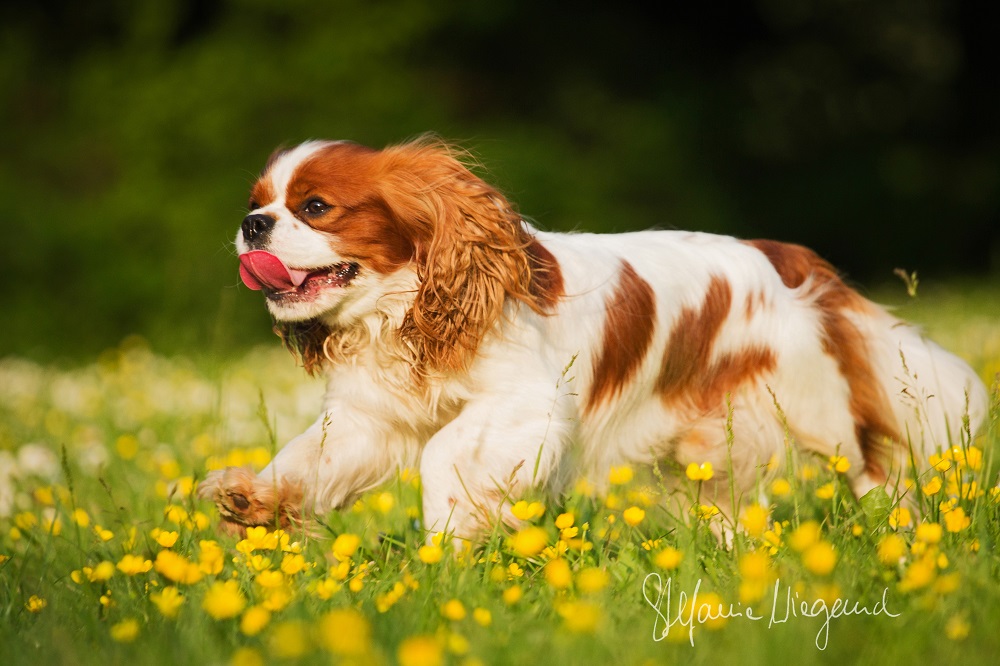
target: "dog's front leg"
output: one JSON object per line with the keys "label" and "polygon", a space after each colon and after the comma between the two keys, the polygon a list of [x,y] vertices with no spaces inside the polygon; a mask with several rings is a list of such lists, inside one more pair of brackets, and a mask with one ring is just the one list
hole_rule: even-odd
{"label": "dog's front leg", "polygon": [[393,437],[385,424],[368,416],[335,406],[325,413],[305,432],[289,441],[258,475],[248,468],[228,468],[209,473],[198,489],[199,496],[215,501],[222,518],[221,530],[242,535],[249,526],[297,527],[310,517],[342,506],[358,494],[383,482],[400,466],[409,465],[415,445],[403,440],[397,432]]}
{"label": "dog's front leg", "polygon": [[437,532],[448,531],[461,538],[476,539],[498,519],[510,519],[509,505],[534,487],[551,486],[568,447],[575,421],[572,417],[572,400],[557,393],[555,382],[541,381],[533,386],[528,382],[520,382],[506,391],[498,384],[496,392],[466,404],[458,416],[432,437],[423,450],[420,465],[423,493],[424,526],[430,536]]}

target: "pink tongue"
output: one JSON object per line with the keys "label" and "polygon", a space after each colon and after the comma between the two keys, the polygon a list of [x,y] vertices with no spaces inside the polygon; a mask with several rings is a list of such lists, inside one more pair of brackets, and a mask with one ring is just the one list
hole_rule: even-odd
{"label": "pink tongue", "polygon": [[245,285],[252,290],[267,289],[281,291],[292,289],[301,285],[310,272],[288,268],[277,256],[265,251],[250,251],[239,256],[240,266],[240,275]]}

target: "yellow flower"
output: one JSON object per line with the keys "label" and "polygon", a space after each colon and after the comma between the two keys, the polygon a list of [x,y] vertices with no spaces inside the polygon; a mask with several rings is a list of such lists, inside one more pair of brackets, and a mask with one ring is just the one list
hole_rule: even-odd
{"label": "yellow flower", "polygon": [[257,574],[255,581],[259,586],[265,589],[274,589],[280,587],[285,584],[285,576],[281,571],[275,570],[267,570]]}
{"label": "yellow flower", "polygon": [[929,458],[929,463],[931,467],[937,471],[942,472],[948,471],[952,466],[952,462],[947,454],[943,455],[933,454]]}
{"label": "yellow flower", "polygon": [[122,435],[116,439],[116,450],[119,456],[124,460],[130,460],[135,457],[138,452],[139,442],[135,436],[131,435]]}
{"label": "yellow flower", "polygon": [[374,508],[384,515],[389,513],[395,505],[395,498],[390,492],[381,492],[374,496],[373,499]]}
{"label": "yellow flower", "polygon": [[342,656],[359,656],[369,652],[371,645],[371,626],[368,620],[359,612],[352,608],[343,608],[330,611],[319,620],[319,629],[318,636],[321,646],[334,654]]}
{"label": "yellow flower", "polygon": [[270,653],[280,659],[296,660],[301,658],[307,654],[311,646],[308,630],[304,622],[294,620],[279,623],[274,626],[268,638],[268,645]]}
{"label": "yellow flower", "polygon": [[771,530],[764,531],[763,539],[768,545],[770,550],[770,554],[774,555],[783,543],[782,535],[783,531],[783,525],[779,522],[775,522]]}
{"label": "yellow flower", "polygon": [[672,570],[677,568],[680,564],[683,558],[683,554],[680,550],[668,546],[656,554],[653,559],[653,562],[656,566],[666,570]]}
{"label": "yellow flower", "polygon": [[844,456],[834,455],[836,456],[830,456],[827,467],[828,470],[841,474],[846,473],[850,468],[850,461]]}
{"label": "yellow flower", "polygon": [[523,596],[523,591],[520,586],[514,585],[504,590],[502,594],[502,598],[505,604],[510,605],[516,604]]}
{"label": "yellow flower", "polygon": [[394,585],[392,589],[385,593],[376,596],[376,610],[381,613],[387,612],[406,592],[406,586],[401,582],[397,581]]}
{"label": "yellow flower", "polygon": [[158,552],[153,566],[156,571],[173,582],[184,584],[192,584],[200,581],[203,575],[198,565],[189,561],[183,556],[171,550],[162,550]]}
{"label": "yellow flower", "polygon": [[35,500],[41,504],[48,506],[54,506],[55,500],[53,490],[51,486],[44,486],[42,487],[38,487],[34,489],[33,494]]}
{"label": "yellow flower", "polygon": [[942,489],[943,483],[940,476],[935,476],[920,488],[925,496],[932,496],[938,493]]}
{"label": "yellow flower", "polygon": [[90,518],[88,513],[83,508],[77,508],[73,510],[71,517],[74,523],[81,527],[86,528],[90,525]]}
{"label": "yellow flower", "polygon": [[713,478],[714,473],[712,464],[709,462],[705,462],[700,464],[694,463],[690,463],[686,469],[686,474],[687,478],[693,481],[707,481]]}
{"label": "yellow flower", "polygon": [[516,562],[512,562],[508,567],[508,570],[511,578],[516,578],[523,577],[524,573],[523,568],[519,566]]}
{"label": "yellow flower", "polygon": [[361,538],[357,535],[350,533],[341,533],[335,540],[332,547],[332,551],[337,559],[343,561],[351,559],[360,546]]}
{"label": "yellow flower", "polygon": [[271,617],[271,611],[261,606],[252,606],[244,612],[240,622],[240,631],[247,636],[254,636],[261,632],[269,622]]}
{"label": "yellow flower", "polygon": [[969,446],[965,452],[965,464],[967,468],[974,471],[978,471],[982,467],[983,454],[982,450],[975,446]]}
{"label": "yellow flower", "polygon": [[523,500],[521,500],[512,505],[511,512],[518,520],[526,521],[536,519],[544,515],[545,509],[544,505],[537,501],[529,503]]}
{"label": "yellow flower", "polygon": [[821,499],[831,499],[834,495],[834,485],[831,481],[817,488],[815,492],[816,496]]}
{"label": "yellow flower", "polygon": [[567,588],[570,584],[572,580],[572,575],[569,563],[563,558],[552,559],[545,567],[544,572],[546,581],[554,588],[559,590]]}
{"label": "yellow flower", "polygon": [[804,481],[810,481],[818,477],[819,471],[816,465],[806,464],[799,469],[799,478]]}
{"label": "yellow flower", "polygon": [[575,538],[579,533],[579,527],[574,526],[563,529],[560,530],[560,542],[564,543]]}
{"label": "yellow flower", "polygon": [[132,642],[139,635],[140,626],[138,620],[131,618],[120,622],[111,626],[110,631],[110,636],[114,641],[123,643]]}
{"label": "yellow flower", "polygon": [[[284,585],[276,588],[272,588],[267,590],[261,605],[273,612],[278,612],[287,607],[294,597],[294,593],[291,587],[287,585]],[[361,580],[357,578],[353,580]]]}
{"label": "yellow flower", "polygon": [[576,578],[577,588],[584,593],[590,593],[597,592],[605,588],[608,584],[610,580],[609,574],[605,570],[594,567],[589,567],[579,572]]}
{"label": "yellow flower", "polygon": [[961,615],[956,615],[949,618],[945,625],[945,634],[948,639],[954,641],[960,641],[965,639],[969,634],[971,627],[967,619]]}
{"label": "yellow flower", "polygon": [[[42,527],[44,532],[53,536],[60,536],[62,528],[62,523],[60,519],[50,514],[44,517],[42,523]],[[47,512],[52,512],[54,509],[48,509]]]}
{"label": "yellow flower", "polygon": [[828,607],[832,607],[836,603],[838,599],[842,599],[843,595],[842,591],[838,585],[834,583],[824,583],[816,585],[813,589],[812,594],[814,600],[821,600],[825,601]]}
{"label": "yellow flower", "polygon": [[220,573],[223,568],[225,554],[223,550],[215,541],[207,540],[199,540],[199,560],[198,567],[201,572],[208,575],[215,575]]}
{"label": "yellow flower", "polygon": [[911,513],[906,507],[898,506],[889,513],[888,522],[893,529],[897,529],[901,527],[905,528],[912,524],[912,518]]}
{"label": "yellow flower", "polygon": [[95,533],[101,541],[105,542],[110,540],[114,537],[114,533],[110,530],[108,530],[99,525],[95,525],[93,529]]}
{"label": "yellow flower", "polygon": [[437,545],[427,545],[419,547],[418,551],[418,556],[421,561],[427,564],[434,564],[440,562],[443,557],[443,549]]}
{"label": "yellow flower", "polygon": [[271,558],[264,555],[255,553],[250,555],[247,559],[246,563],[249,569],[255,572],[262,572],[270,569],[272,564]]}
{"label": "yellow flower", "polygon": [[117,564],[117,569],[123,573],[130,576],[147,572],[151,569],[153,565],[152,561],[145,559],[140,556],[130,554],[126,554]]}
{"label": "yellow flower", "polygon": [[789,495],[791,492],[791,485],[787,479],[783,478],[777,478],[771,484],[771,493],[776,497],[783,497]]}
{"label": "yellow flower", "polygon": [[328,600],[341,589],[342,585],[331,578],[327,577],[311,583],[309,589],[316,597],[322,600]]}
{"label": "yellow flower", "polygon": [[287,575],[293,576],[309,567],[302,554],[286,553],[284,556],[280,566],[281,571]]}
{"label": "yellow flower", "polygon": [[162,548],[171,548],[176,542],[179,536],[179,533],[175,531],[165,531],[155,527],[151,532],[152,537]]}
{"label": "yellow flower", "polygon": [[961,574],[957,572],[953,572],[940,576],[936,581],[933,588],[936,593],[944,595],[952,593],[959,589],[961,585]]}
{"label": "yellow flower", "polygon": [[796,528],[789,537],[789,543],[792,548],[801,553],[811,546],[819,542],[821,537],[821,531],[819,523],[815,521],[806,521]]}
{"label": "yellow flower", "polygon": [[699,519],[708,521],[709,520],[720,513],[719,508],[715,505],[703,505],[703,504],[693,508],[694,513],[695,512]]}
{"label": "yellow flower", "polygon": [[208,516],[204,513],[200,511],[196,511],[191,516],[189,521],[185,524],[190,528],[200,531],[206,530],[210,526],[211,522]]}
{"label": "yellow flower", "polygon": [[641,523],[645,516],[645,511],[637,506],[632,506],[624,511],[622,515],[623,520],[629,525],[634,527]]}
{"label": "yellow flower", "polygon": [[803,565],[811,572],[817,575],[825,576],[831,573],[837,562],[838,558],[837,554],[834,548],[830,543],[821,540],[807,548],[803,554]]}
{"label": "yellow flower", "polygon": [[602,620],[602,613],[600,608],[597,604],[586,601],[573,601],[560,604],[557,608],[558,613],[563,617],[565,628],[574,633],[594,633]]}
{"label": "yellow flower", "polygon": [[927,522],[917,526],[915,533],[915,538],[919,541],[930,544],[936,544],[940,542],[943,534],[943,528],[939,523]]}
{"label": "yellow flower", "polygon": [[111,561],[102,561],[93,568],[87,567],[83,567],[83,571],[90,582],[101,582],[109,580],[114,574],[115,566]]}
{"label": "yellow flower", "polygon": [[[455,655],[464,655],[468,653],[471,646],[469,640],[459,633],[451,632],[446,637],[446,641],[447,651]],[[465,661],[466,666],[481,666],[475,658]],[[468,664],[471,660],[472,664]]]}
{"label": "yellow flower", "polygon": [[438,641],[432,636],[413,636],[405,639],[401,642],[397,651],[397,660],[401,666],[441,666],[444,657],[442,648]]}
{"label": "yellow flower", "polygon": [[164,510],[164,515],[166,520],[179,526],[184,524],[188,519],[188,513],[181,505],[170,504]]}
{"label": "yellow flower", "polygon": [[441,615],[447,619],[453,621],[460,621],[466,617],[466,609],[460,600],[456,599],[451,599],[442,605],[441,610]]}
{"label": "yellow flower", "polygon": [[555,520],[555,524],[556,528],[562,530],[570,528],[574,525],[575,518],[573,513],[561,513]]}
{"label": "yellow flower", "polygon": [[744,511],[740,521],[748,535],[754,537],[760,537],[764,532],[768,523],[769,514],[767,509],[755,503],[747,507]]}
{"label": "yellow flower", "polygon": [[950,532],[955,533],[965,529],[970,525],[971,519],[965,513],[963,507],[957,507],[943,515],[946,529]]}
{"label": "yellow flower", "polygon": [[738,590],[741,603],[750,604],[757,602],[765,596],[769,585],[774,577],[771,559],[762,551],[751,551],[743,556],[739,562],[739,568],[741,579]]}
{"label": "yellow flower", "polygon": [[906,543],[898,534],[890,534],[885,536],[880,540],[877,551],[878,558],[885,566],[892,566],[896,565],[906,552]]}
{"label": "yellow flower", "polygon": [[28,512],[21,512],[16,515],[14,519],[15,525],[17,528],[24,532],[28,532],[38,524],[38,517],[34,513]]}
{"label": "yellow flower", "polygon": [[215,581],[206,592],[202,602],[202,608],[213,618],[217,620],[232,618],[240,614],[246,604],[246,600],[239,588],[239,584],[234,580]]}
{"label": "yellow flower", "polygon": [[180,606],[184,603],[184,598],[176,587],[172,586],[167,586],[160,591],[149,594],[150,599],[158,609],[162,615],[168,618],[174,618],[178,614]]}
{"label": "yellow flower", "polygon": [[230,659],[229,666],[265,666],[265,662],[262,656],[256,649],[248,647],[241,647],[234,652]]}
{"label": "yellow flower", "polygon": [[741,577],[745,579],[768,579],[772,574],[772,560],[762,552],[758,551],[752,551],[745,554],[739,561],[739,569]]}
{"label": "yellow flower", "polygon": [[616,467],[611,467],[609,471],[608,480],[611,485],[624,485],[632,481],[634,475],[631,467],[627,465]]}
{"label": "yellow flower", "polygon": [[25,608],[32,613],[40,613],[47,605],[47,601],[43,598],[36,595],[32,595],[25,604]]}
{"label": "yellow flower", "polygon": [[924,557],[911,563],[907,568],[900,582],[899,586],[900,590],[906,592],[925,587],[932,582],[936,574],[936,570],[934,559],[929,557]]}
{"label": "yellow flower", "polygon": [[487,627],[491,625],[492,621],[492,614],[488,609],[480,608],[476,608],[473,612],[473,618],[477,624],[483,627]]}
{"label": "yellow flower", "polygon": [[237,551],[247,554],[255,550],[273,550],[279,547],[281,540],[283,536],[287,537],[282,530],[277,530],[273,532],[268,532],[267,528],[263,526],[247,527],[246,537],[237,544]]}
{"label": "yellow flower", "polygon": [[544,529],[534,526],[529,526],[519,531],[511,536],[508,543],[513,551],[520,556],[526,558],[535,556],[543,550],[547,544],[548,536]]}

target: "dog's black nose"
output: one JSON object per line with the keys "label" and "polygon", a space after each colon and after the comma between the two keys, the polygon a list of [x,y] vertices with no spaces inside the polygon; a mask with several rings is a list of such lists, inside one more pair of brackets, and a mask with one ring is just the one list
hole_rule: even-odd
{"label": "dog's black nose", "polygon": [[242,231],[244,239],[249,243],[258,243],[262,241],[272,229],[276,222],[275,218],[268,215],[260,214],[253,214],[246,216],[242,223]]}

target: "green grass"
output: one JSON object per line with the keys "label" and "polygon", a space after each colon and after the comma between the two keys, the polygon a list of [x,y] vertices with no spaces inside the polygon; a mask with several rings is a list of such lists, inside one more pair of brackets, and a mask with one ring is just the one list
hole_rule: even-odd
{"label": "green grass", "polygon": [[[911,520],[943,526],[938,543],[913,526],[893,528],[892,506],[875,494],[857,503],[828,461],[797,457],[785,477],[791,492],[773,498],[769,534],[738,534],[731,550],[722,549],[705,523],[690,516],[699,485],[687,479],[674,497],[665,499],[658,474],[681,474],[678,470],[635,470],[635,477],[598,499],[581,487],[558,499],[540,499],[545,513],[528,521],[538,527],[513,539],[501,528],[471,554],[434,562],[414,521],[420,492],[411,473],[362,498],[353,509],[325,516],[316,536],[291,535],[302,558],[258,544],[255,551],[215,532],[213,507],[186,494],[193,477],[221,464],[264,464],[275,446],[305,428],[318,410],[321,385],[305,378],[276,346],[221,365],[158,356],[134,339],[89,363],[68,369],[9,358],[0,363],[0,660],[3,664],[74,663],[395,663],[535,663],[543,656],[557,663],[904,663],[993,663],[1000,650],[1000,553],[1000,505],[996,493],[997,410],[992,411],[992,429],[956,453],[963,480],[983,491],[957,500],[970,524],[942,514],[940,503],[948,494],[948,472],[924,474],[922,486],[938,475],[944,483],[938,494],[922,500],[927,515]],[[969,359],[989,379],[1000,369],[1000,330],[987,313],[994,292],[984,295],[930,295],[901,305],[900,313],[925,323],[934,336]],[[154,529],[179,534],[171,549],[195,565],[207,559],[195,583],[173,583],[164,564],[131,576],[115,568],[107,580],[89,580],[102,561],[117,565],[127,553],[153,563],[162,550]],[[697,588],[699,601],[740,615],[721,623],[674,624],[665,640],[654,641],[668,612],[673,617]],[[807,602],[815,615],[840,599],[870,613],[831,619],[787,616],[787,594]],[[232,618],[215,619],[202,604],[215,598],[217,615],[233,602],[219,586],[233,579],[246,607]],[[578,534],[564,533],[567,549],[553,566],[552,551],[531,555],[533,536],[554,549],[569,512]],[[166,618],[154,599],[171,585],[184,596],[175,618]],[[655,610],[643,595],[656,599],[651,574],[671,583],[672,600]],[[248,608],[271,607],[249,614],[266,624],[253,636],[240,629]],[[216,541],[225,556],[213,564],[205,540]],[[680,564],[669,570],[663,551],[680,553]],[[357,551],[346,548],[342,534],[359,536]]]}

